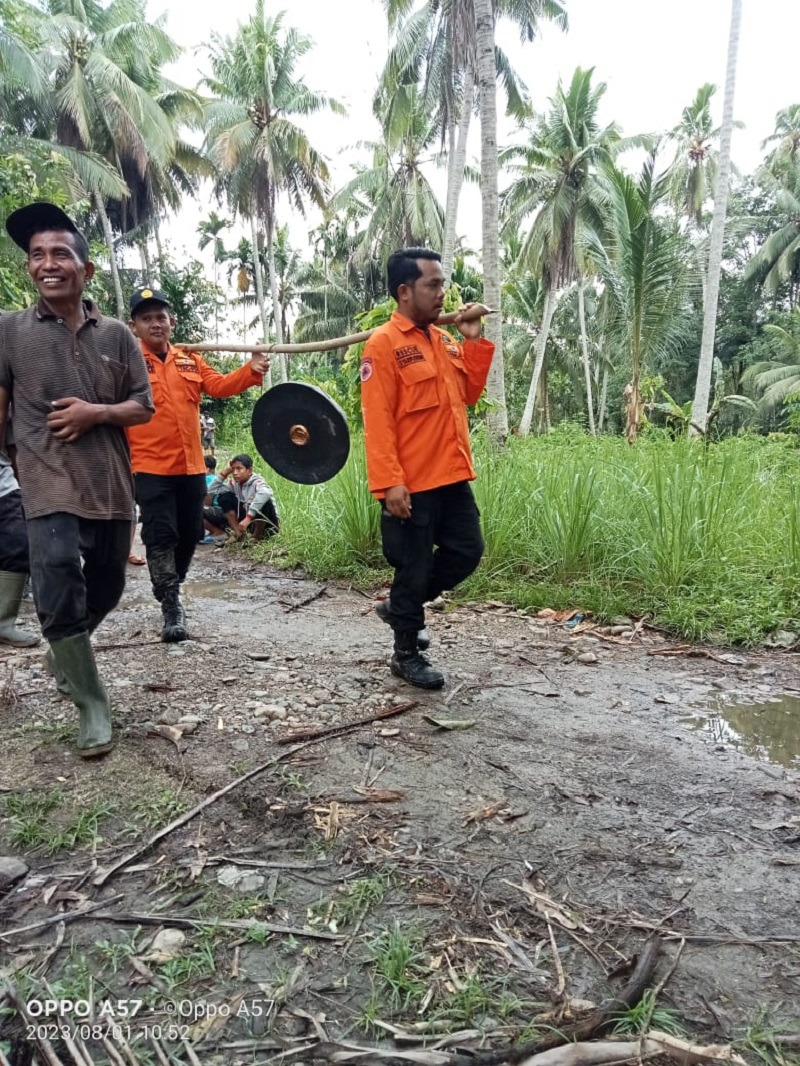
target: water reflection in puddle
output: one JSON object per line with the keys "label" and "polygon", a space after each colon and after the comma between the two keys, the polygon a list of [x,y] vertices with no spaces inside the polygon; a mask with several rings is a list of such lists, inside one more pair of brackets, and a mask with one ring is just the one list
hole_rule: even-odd
{"label": "water reflection in puddle", "polygon": [[703,717],[693,717],[689,723],[693,728],[701,730],[717,742],[724,743],[754,757],[788,767],[796,766],[800,761],[800,695],[777,694],[763,702],[747,702],[719,697],[709,702],[701,713]]}

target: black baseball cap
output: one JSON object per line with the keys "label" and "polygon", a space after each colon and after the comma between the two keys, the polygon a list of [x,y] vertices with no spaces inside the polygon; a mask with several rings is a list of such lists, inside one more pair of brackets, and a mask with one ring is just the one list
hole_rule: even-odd
{"label": "black baseball cap", "polygon": [[16,210],[10,214],[6,221],[6,229],[13,241],[27,253],[32,235],[48,230],[66,231],[80,234],[80,230],[64,211],[56,205],[46,201],[38,201]]}
{"label": "black baseball cap", "polygon": [[145,286],[134,291],[130,299],[130,310],[131,316],[145,304],[160,304],[170,308],[170,299],[160,290],[149,286]]}

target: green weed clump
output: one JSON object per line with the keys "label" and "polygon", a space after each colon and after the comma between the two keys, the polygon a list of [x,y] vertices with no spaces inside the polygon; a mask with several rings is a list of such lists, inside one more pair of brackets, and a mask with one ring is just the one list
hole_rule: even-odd
{"label": "green weed clump", "polygon": [[[727,643],[755,644],[774,629],[800,629],[800,451],[791,438],[737,437],[706,446],[654,432],[632,447],[619,438],[591,437],[572,427],[543,437],[511,438],[501,451],[477,433],[473,442],[479,475],[475,487],[487,548],[480,569],[459,591],[461,597],[502,599],[522,609],[579,608],[602,620],[619,615],[644,616],[686,638]],[[380,550],[380,509],[367,490],[362,439],[354,434],[349,462],[332,481],[318,486],[295,485],[277,477],[256,461],[276,492],[283,524],[279,536],[255,549],[264,560],[283,567],[299,566],[317,579],[344,578],[364,588],[387,579],[389,573]]]}

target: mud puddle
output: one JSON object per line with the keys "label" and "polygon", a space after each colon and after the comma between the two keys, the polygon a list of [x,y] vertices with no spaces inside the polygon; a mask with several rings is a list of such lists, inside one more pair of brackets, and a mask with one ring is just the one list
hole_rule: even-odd
{"label": "mud puddle", "polygon": [[689,719],[689,724],[713,740],[759,760],[790,768],[800,766],[800,695],[777,693],[758,701],[720,696],[709,702],[703,710]]}

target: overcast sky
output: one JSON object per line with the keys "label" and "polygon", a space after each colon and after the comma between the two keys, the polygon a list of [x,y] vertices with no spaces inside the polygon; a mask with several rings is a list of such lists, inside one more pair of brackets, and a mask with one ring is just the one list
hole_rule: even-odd
{"label": "overcast sky", "polygon": [[[497,34],[530,92],[534,106],[544,108],[560,77],[567,83],[576,66],[595,66],[595,80],[608,83],[601,120],[618,122],[626,135],[673,127],[701,84],[709,80],[720,86],[714,104],[718,121],[721,116],[731,0],[672,0],[668,5],[650,0],[567,0],[571,29],[564,35],[545,26],[541,39],[522,47],[509,27]],[[305,125],[312,143],[330,160],[335,185],[347,180],[357,141],[377,139],[379,130],[371,112],[371,97],[387,50],[387,30],[381,0],[288,0],[267,7],[271,11],[286,10],[285,20],[311,37],[315,43],[300,71],[310,87],[335,97],[348,107],[348,117],[327,116],[310,119]],[[800,0],[745,0],[738,62],[736,116],[746,127],[733,133],[733,158],[742,172],[752,170],[760,158],[759,143],[773,131],[776,110],[800,101],[800,64],[796,55],[800,33]],[[228,0],[213,5],[206,0],[150,0],[150,15],[167,14],[167,29],[187,50],[173,76],[192,86],[209,67],[201,46],[215,32],[231,36],[253,9],[252,0]],[[209,205],[189,209],[173,231],[173,241],[195,255],[197,220],[207,214]],[[479,245],[479,206],[475,189],[468,190],[460,213],[458,229],[474,245]],[[308,225],[298,220],[291,227],[293,242],[302,250]],[[478,122],[474,122],[470,151],[476,163],[479,150]],[[511,139],[512,127],[506,123],[499,139]]]}

